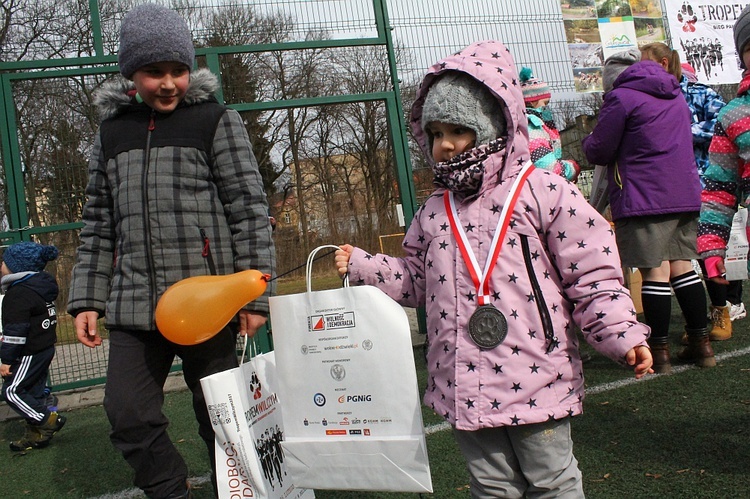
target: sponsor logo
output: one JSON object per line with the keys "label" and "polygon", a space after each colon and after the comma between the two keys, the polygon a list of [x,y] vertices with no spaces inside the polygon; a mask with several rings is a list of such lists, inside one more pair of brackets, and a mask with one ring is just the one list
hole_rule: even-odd
{"label": "sponsor logo", "polygon": [[371,434],[370,430],[371,429],[367,428],[363,430],[365,436],[370,436]]}
{"label": "sponsor logo", "polygon": [[316,406],[321,407],[325,405],[326,404],[326,400],[325,396],[321,393],[316,393],[313,398],[313,401]]}
{"label": "sponsor logo", "polygon": [[338,403],[349,403],[368,402],[372,402],[372,397],[369,393],[365,395],[343,395],[338,398]]}
{"label": "sponsor logo", "polygon": [[362,430],[356,429],[350,429],[349,431],[349,435],[362,435]]}
{"label": "sponsor logo", "polygon": [[251,376],[249,383],[249,390],[253,395],[253,399],[256,400],[260,399],[262,395],[261,390],[262,389],[261,384],[256,372],[254,371]]}
{"label": "sponsor logo", "polygon": [[335,436],[346,435],[347,431],[344,429],[329,429],[331,430],[326,430],[325,434],[329,436]]}
{"label": "sponsor logo", "polygon": [[346,376],[346,371],[342,364],[335,364],[330,368],[330,373],[333,379],[337,381],[342,381]]}
{"label": "sponsor logo", "polygon": [[354,312],[341,312],[341,313],[318,315],[313,315],[308,318],[308,330],[315,332],[339,329],[352,328],[355,326],[355,319]]}

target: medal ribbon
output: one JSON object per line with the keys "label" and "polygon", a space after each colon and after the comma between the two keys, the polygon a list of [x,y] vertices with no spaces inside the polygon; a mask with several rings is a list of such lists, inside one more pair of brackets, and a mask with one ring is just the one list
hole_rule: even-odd
{"label": "medal ribbon", "polygon": [[484,271],[482,273],[475,255],[471,248],[464,229],[458,222],[460,222],[456,208],[453,192],[447,190],[444,194],[444,204],[451,228],[455,236],[458,248],[468,268],[471,277],[478,294],[478,305],[489,305],[490,292],[489,285],[489,277],[497,261],[501,249],[500,242],[503,240],[509,226],[514,207],[520,194],[522,185],[533,169],[533,164],[529,161],[523,167],[513,184],[508,196],[509,201],[504,205],[490,246],[489,257],[485,263]]}

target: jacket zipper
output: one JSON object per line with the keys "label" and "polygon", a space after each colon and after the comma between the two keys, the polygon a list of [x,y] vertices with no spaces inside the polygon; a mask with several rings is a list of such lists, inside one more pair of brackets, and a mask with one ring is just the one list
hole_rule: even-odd
{"label": "jacket zipper", "polygon": [[217,274],[215,265],[210,248],[210,240],[207,235],[204,229],[201,228],[199,229],[203,244],[202,255],[206,260],[209,270],[210,275],[215,275]]}
{"label": "jacket zipper", "polygon": [[532,286],[532,291],[535,301],[542,323],[547,346],[546,351],[549,355],[554,349],[559,347],[559,341],[555,335],[551,318],[538,280],[533,268],[527,235],[521,235],[521,243],[525,266]]}
{"label": "jacket zipper", "polygon": [[143,197],[143,219],[145,238],[144,237],[145,246],[146,260],[152,311],[155,311],[157,303],[156,288],[153,272],[154,264],[151,243],[151,233],[150,229],[148,207],[149,203],[148,192],[148,180],[150,157],[151,137],[155,127],[155,110],[152,110],[149,121],[145,152],[144,153],[144,171],[142,183]]}

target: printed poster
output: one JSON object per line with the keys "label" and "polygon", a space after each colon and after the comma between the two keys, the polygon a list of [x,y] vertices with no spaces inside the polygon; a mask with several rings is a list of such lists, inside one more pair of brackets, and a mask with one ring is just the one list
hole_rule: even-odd
{"label": "printed poster", "polygon": [[740,60],[734,46],[733,28],[736,20],[743,9],[748,5],[750,1],[710,0],[665,0],[667,18],[673,43],[672,47],[680,53],[681,60],[690,64],[695,70],[699,81],[709,85],[738,83],[742,77],[742,70],[739,66]]}
{"label": "printed poster", "polygon": [[599,92],[603,91],[601,74],[604,61],[613,54],[648,43],[666,40],[661,4],[660,0],[561,0],[561,7],[574,76],[575,87],[577,92]]}

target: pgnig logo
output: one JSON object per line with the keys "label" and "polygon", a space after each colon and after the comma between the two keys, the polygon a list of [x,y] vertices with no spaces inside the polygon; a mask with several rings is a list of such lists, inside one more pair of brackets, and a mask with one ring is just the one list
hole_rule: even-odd
{"label": "pgnig logo", "polygon": [[339,403],[348,403],[367,402],[371,402],[373,397],[369,394],[365,395],[343,395],[337,399]]}
{"label": "pgnig logo", "polygon": [[326,404],[326,400],[325,396],[321,393],[316,393],[313,398],[313,400],[316,406],[321,407],[325,405]]}

